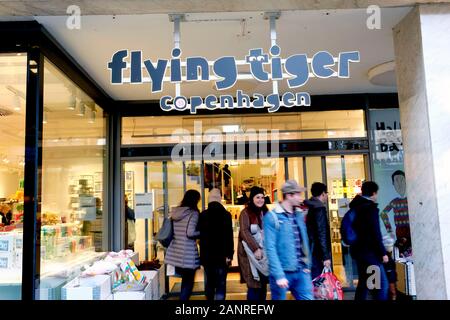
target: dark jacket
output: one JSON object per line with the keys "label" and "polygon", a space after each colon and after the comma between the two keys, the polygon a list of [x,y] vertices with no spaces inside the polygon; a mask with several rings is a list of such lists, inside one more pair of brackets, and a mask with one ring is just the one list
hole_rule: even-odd
{"label": "dark jacket", "polygon": [[9,213],[3,214],[4,213],[0,212],[0,223],[3,223],[5,225],[10,225],[12,220],[12,212],[10,211],[7,212]]}
{"label": "dark jacket", "polygon": [[231,214],[225,209],[223,205],[215,201],[209,204],[207,209],[200,214],[199,218],[200,244],[200,261],[203,266],[218,267],[226,267],[226,258],[232,259],[234,252],[234,246]]}
{"label": "dark jacket", "polygon": [[331,251],[330,246],[331,242],[330,231],[327,213],[325,204],[316,198],[312,198],[304,201],[308,208],[308,213],[306,218],[306,222],[309,239],[310,240],[311,254],[319,261],[331,260]]}
{"label": "dark jacket", "polygon": [[355,209],[356,213],[353,228],[355,230],[357,237],[356,243],[351,246],[351,255],[356,259],[370,264],[373,263],[382,263],[382,258],[386,253],[385,246],[384,248],[380,227],[379,214],[379,210],[376,203],[361,196],[357,195],[350,203],[350,208]]}

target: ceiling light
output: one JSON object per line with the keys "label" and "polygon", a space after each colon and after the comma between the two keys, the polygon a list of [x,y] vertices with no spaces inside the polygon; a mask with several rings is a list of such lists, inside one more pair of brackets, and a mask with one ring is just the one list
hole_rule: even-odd
{"label": "ceiling light", "polygon": [[43,114],[43,124],[47,124],[48,123],[47,118],[47,112],[44,111]]}
{"label": "ceiling light", "polygon": [[86,107],[84,103],[80,102],[77,107],[76,115],[79,116],[84,116],[85,114],[85,109]]}
{"label": "ceiling light", "polygon": [[76,95],[71,95],[69,99],[70,99],[68,106],[68,109],[73,110],[75,110],[79,101],[75,96]]}
{"label": "ceiling light", "polygon": [[90,108],[90,112],[89,116],[88,123],[92,124],[95,123],[96,115],[96,113],[95,106],[92,108]]}
{"label": "ceiling light", "polygon": [[21,110],[20,103],[20,99],[18,95],[16,93],[13,97],[13,108],[15,111],[19,111]]}
{"label": "ceiling light", "polygon": [[239,125],[224,125],[223,128],[223,132],[226,133],[239,132]]}

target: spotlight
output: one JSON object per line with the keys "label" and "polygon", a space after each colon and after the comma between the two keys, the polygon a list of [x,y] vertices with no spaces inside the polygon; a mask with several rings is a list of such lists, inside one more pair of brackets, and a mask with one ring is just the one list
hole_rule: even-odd
{"label": "spotlight", "polygon": [[20,103],[20,99],[18,95],[16,93],[13,97],[13,108],[15,111],[19,111],[21,110]]}
{"label": "spotlight", "polygon": [[78,116],[84,116],[85,114],[85,109],[86,107],[84,103],[80,102],[76,112],[77,117]]}

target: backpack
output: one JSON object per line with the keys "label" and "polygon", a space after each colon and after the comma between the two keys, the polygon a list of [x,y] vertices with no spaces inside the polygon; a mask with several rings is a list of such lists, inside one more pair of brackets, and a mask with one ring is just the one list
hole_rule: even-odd
{"label": "backpack", "polygon": [[345,214],[342,220],[341,224],[340,233],[341,231],[342,240],[347,246],[351,246],[355,243],[357,239],[357,235],[353,227],[353,225],[356,215],[356,211],[353,209],[349,209]]}
{"label": "backpack", "polygon": [[174,236],[173,223],[172,219],[168,218],[164,218],[163,224],[158,233],[156,236],[156,240],[160,242],[160,243],[164,248],[168,248]]}

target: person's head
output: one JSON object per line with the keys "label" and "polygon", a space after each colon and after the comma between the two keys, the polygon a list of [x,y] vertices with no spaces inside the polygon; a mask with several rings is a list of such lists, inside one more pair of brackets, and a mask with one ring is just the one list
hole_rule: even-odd
{"label": "person's head", "polygon": [[192,189],[187,191],[186,192],[180,204],[181,207],[187,207],[194,210],[199,211],[198,208],[198,202],[200,201],[201,197],[200,193],[197,191]]}
{"label": "person's head", "polygon": [[218,202],[221,203],[221,193],[219,189],[215,188],[213,188],[210,192],[208,198],[208,203],[214,202]]}
{"label": "person's head", "polygon": [[296,207],[300,205],[300,204],[303,200],[302,193],[306,191],[306,188],[302,187],[301,188],[295,180],[287,180],[283,185],[281,189],[283,196],[283,201],[287,202],[290,206]]}
{"label": "person's head", "polygon": [[327,201],[328,195],[327,187],[325,184],[318,182],[314,182],[311,187],[311,192],[312,196],[319,199],[320,201],[325,202]]}
{"label": "person's head", "polygon": [[404,197],[406,194],[406,181],[404,172],[400,170],[396,170],[392,175],[392,182],[397,193],[402,197]]}
{"label": "person's head", "polygon": [[125,206],[128,206],[128,196],[126,195],[124,195],[124,200]]}
{"label": "person's head", "polygon": [[226,165],[223,167],[227,169],[229,167],[228,164],[224,164]]}
{"label": "person's head", "polygon": [[368,197],[375,201],[377,200],[377,197],[379,188],[377,184],[375,182],[371,181],[365,181],[362,185],[362,189],[361,187],[362,192],[362,196]]}
{"label": "person's head", "polygon": [[7,204],[0,204],[0,212],[6,215],[6,213],[7,215],[10,210],[11,212],[11,207]]}
{"label": "person's head", "polygon": [[250,197],[249,199],[248,206],[252,212],[257,213],[261,212],[265,213],[269,210],[268,209],[265,203],[265,196],[264,191],[261,187],[253,186],[250,190]]}
{"label": "person's head", "polygon": [[102,202],[100,198],[97,197],[95,198],[96,202],[96,206],[97,208],[101,208],[102,204]]}

